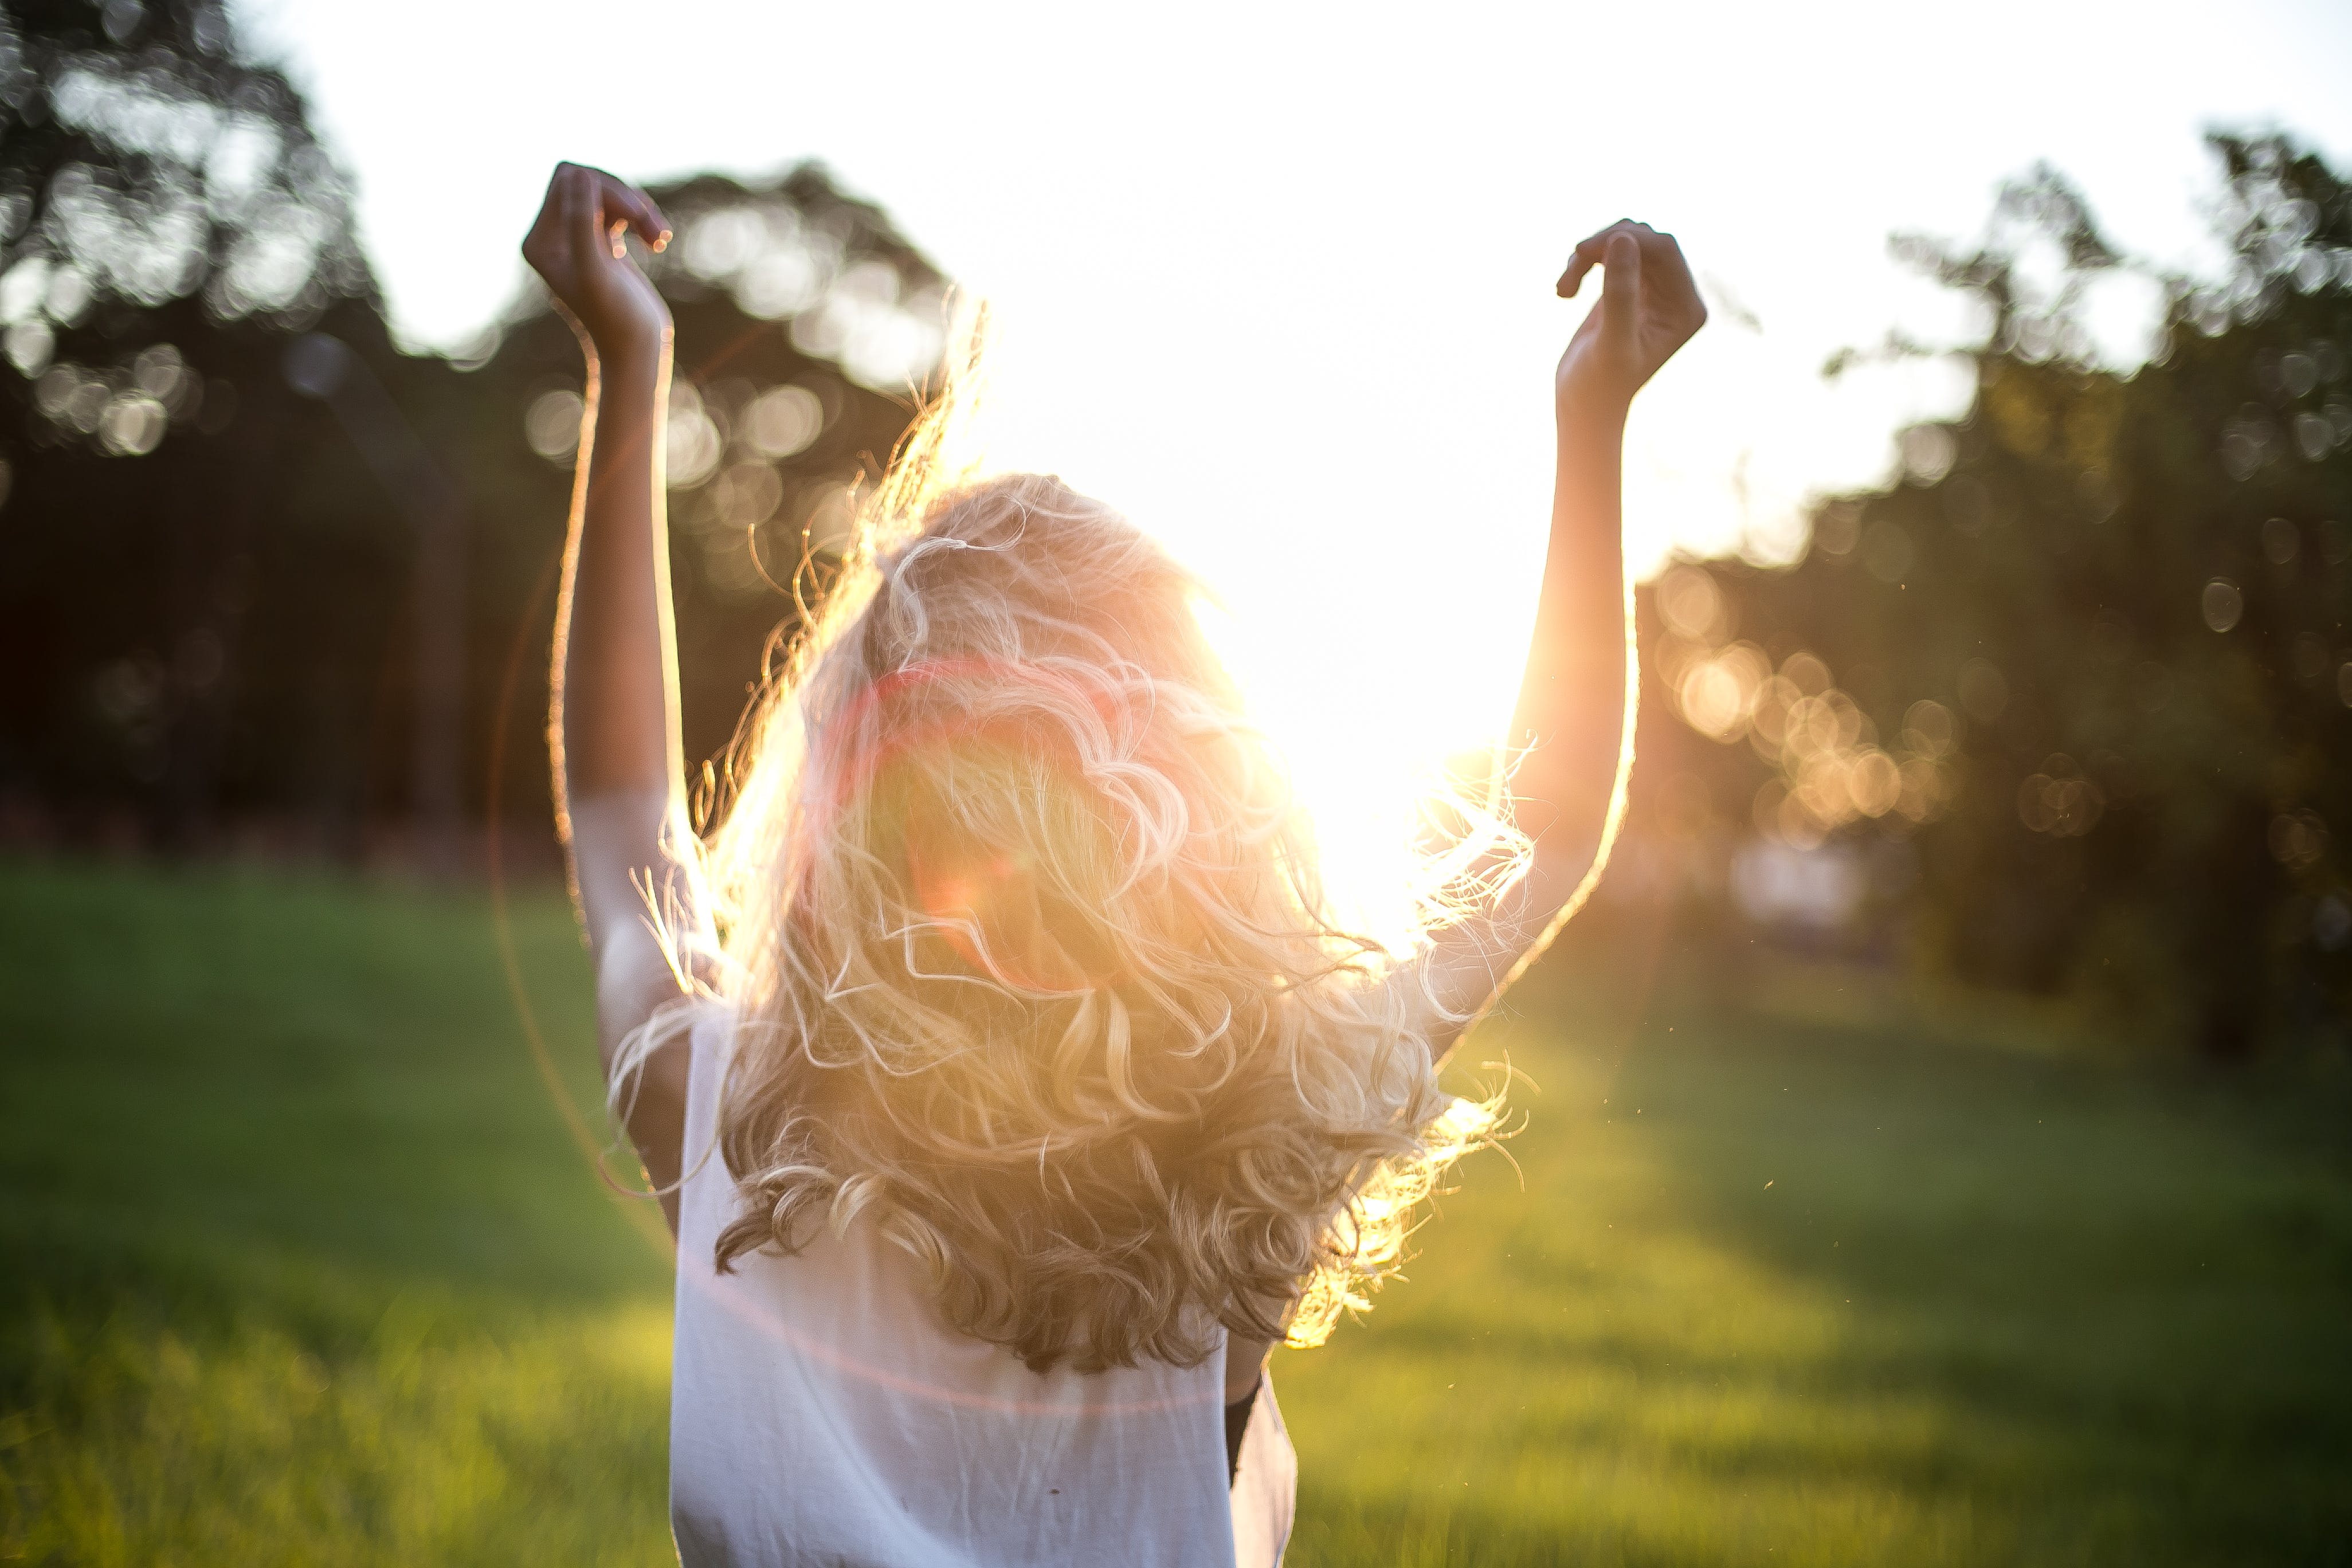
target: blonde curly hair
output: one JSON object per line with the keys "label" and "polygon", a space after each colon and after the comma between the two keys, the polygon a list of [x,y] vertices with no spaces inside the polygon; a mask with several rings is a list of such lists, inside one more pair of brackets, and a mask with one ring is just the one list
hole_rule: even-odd
{"label": "blonde curly hair", "polygon": [[703,856],[735,1037],[721,1100],[717,1146],[744,1200],[717,1245],[718,1267],[770,1246],[790,1253],[863,1215],[922,1265],[949,1325],[1010,1348],[1034,1368],[1199,1363],[1233,1333],[1313,1345],[1397,1265],[1415,1208],[1451,1160],[1488,1132],[1496,1102],[1457,1101],[1438,1089],[1429,1031],[1445,1020],[1377,942],[1341,929],[1329,914],[1305,815],[1199,625],[1197,580],[1112,509],[1035,473],[939,483],[936,421],[868,507],[864,531],[794,650],[755,705],[729,771],[734,795]]}

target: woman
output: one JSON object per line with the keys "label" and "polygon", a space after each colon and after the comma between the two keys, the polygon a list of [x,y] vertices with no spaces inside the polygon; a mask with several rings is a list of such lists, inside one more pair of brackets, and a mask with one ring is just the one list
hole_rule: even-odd
{"label": "woman", "polygon": [[671,1440],[674,1534],[688,1563],[1273,1563],[1288,1535],[1295,1464],[1264,1369],[1273,1342],[1312,1343],[1393,1264],[1411,1210],[1483,1120],[1436,1089],[1436,1062],[1590,889],[1623,796],[1630,706],[1618,475],[1629,399],[1706,318],[1674,239],[1622,222],[1579,244],[1558,292],[1603,267],[1606,287],[1559,363],[1556,502],[1538,619],[1514,725],[1520,827],[1467,848],[1481,888],[1402,962],[1333,924],[1296,805],[1192,615],[1198,584],[1119,515],[1044,476],[950,474],[935,409],[869,504],[843,574],[747,729],[723,825],[703,844],[688,824],[668,588],[660,432],[671,371],[668,312],[621,242],[667,243],[667,225],[646,195],[595,170],[562,164],[523,249],[582,337],[589,392],[555,644],[551,746],[577,897],[595,964],[601,1048],[617,1109],[680,1243]]}

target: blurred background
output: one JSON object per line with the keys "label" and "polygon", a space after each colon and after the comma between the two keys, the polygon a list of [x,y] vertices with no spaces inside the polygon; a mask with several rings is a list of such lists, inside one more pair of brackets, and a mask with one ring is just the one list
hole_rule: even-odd
{"label": "blurred background", "polygon": [[646,181],[678,232],[651,268],[678,321],[668,468],[689,762],[715,760],[939,362],[955,285],[987,294],[1002,320],[989,430],[1000,461],[1055,469],[1128,509],[1219,588],[1219,637],[1312,798],[1342,892],[1381,921],[1431,773],[1494,738],[1509,705],[1547,516],[1549,363],[1581,310],[1549,292],[1574,239],[1627,213],[1681,235],[1714,321],[1636,409],[1627,488],[1644,695],[1632,816],[1600,898],[1457,1069],[1506,1058],[1528,1076],[1513,1158],[1471,1164],[1405,1284],[1326,1350],[1276,1362],[1305,1462],[1297,1562],[2326,1562],[2352,1540],[2352,20],[2336,7],[1704,10],[1673,37],[1639,16],[1294,9],[1108,18],[1089,11],[588,6],[408,5],[399,18],[310,0],[5,0],[0,28],[0,1557],[37,1562],[607,1560],[662,1556],[667,1269],[646,1205],[604,1195],[585,985],[549,822],[544,662],[582,386],[577,351],[514,255],[556,157]]}

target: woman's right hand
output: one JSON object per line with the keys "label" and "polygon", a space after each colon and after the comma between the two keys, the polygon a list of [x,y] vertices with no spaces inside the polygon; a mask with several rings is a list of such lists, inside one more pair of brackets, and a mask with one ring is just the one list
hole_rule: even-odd
{"label": "woman's right hand", "polygon": [[667,343],[671,324],[667,307],[643,271],[627,257],[623,234],[632,229],[655,251],[665,247],[671,235],[668,224],[655,204],[641,191],[600,170],[562,162],[554,171],[541,211],[521,246],[524,258],[549,287],[558,306],[592,354],[657,353]]}

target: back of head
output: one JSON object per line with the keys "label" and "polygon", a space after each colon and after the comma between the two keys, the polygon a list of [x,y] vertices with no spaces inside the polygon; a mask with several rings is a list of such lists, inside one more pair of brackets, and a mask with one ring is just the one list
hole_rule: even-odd
{"label": "back of head", "polygon": [[1214,1350],[1216,1321],[1254,1337],[1281,1332],[1309,1343],[1395,1259],[1407,1211],[1449,1153],[1427,1046],[1394,988],[1376,984],[1373,945],[1334,929],[1298,808],[1197,624],[1194,579],[1121,516],[1047,477],[1014,474],[946,490],[922,508],[911,538],[856,556],[749,735],[738,799],[711,847],[740,1023],[719,1138],[747,1206],[720,1241],[720,1262],[772,1243],[790,1250],[863,1216],[926,1265],[950,1324],[1013,1348],[1034,1365],[1192,1362]]}

